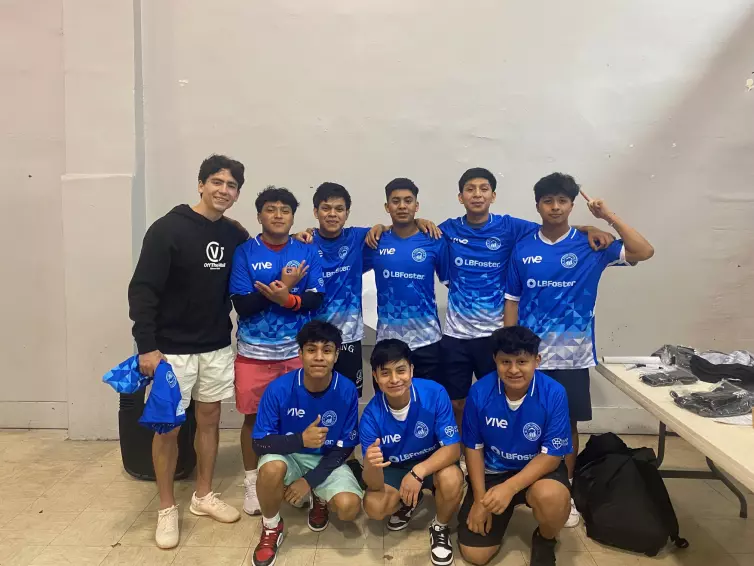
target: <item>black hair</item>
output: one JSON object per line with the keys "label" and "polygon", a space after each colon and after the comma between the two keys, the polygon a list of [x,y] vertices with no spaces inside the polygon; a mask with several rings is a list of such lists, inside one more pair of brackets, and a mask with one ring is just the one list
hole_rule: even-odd
{"label": "black hair", "polygon": [[323,182],[316,190],[313,197],[313,205],[316,210],[321,203],[331,199],[341,198],[345,201],[346,209],[350,211],[351,205],[351,198],[349,193],[345,187],[339,184],[332,182]]}
{"label": "black hair", "polygon": [[512,326],[497,329],[492,333],[491,338],[493,356],[500,352],[511,355],[527,354],[533,356],[537,356],[539,352],[539,348],[541,340],[536,334],[529,329],[521,326]]}
{"label": "black hair", "polygon": [[497,181],[494,175],[487,169],[479,167],[475,167],[467,170],[463,173],[458,182],[459,193],[463,192],[463,189],[466,183],[472,179],[479,178],[486,179],[489,183],[493,192],[496,190]]}
{"label": "black hair", "polygon": [[565,195],[573,202],[577,197],[580,191],[580,187],[571,175],[556,172],[541,178],[534,186],[535,199],[537,203],[543,198],[547,196]]}
{"label": "black hair", "polygon": [[396,178],[391,181],[385,186],[386,199],[390,199],[392,192],[398,190],[410,190],[415,197],[419,196],[418,195],[419,189],[413,181],[407,178]]}
{"label": "black hair", "polygon": [[236,181],[240,190],[244,183],[244,176],[245,168],[243,164],[224,155],[214,154],[206,158],[202,163],[199,170],[198,181],[204,184],[210,176],[226,168]]}
{"label": "black hair", "polygon": [[376,371],[381,368],[390,363],[397,362],[404,359],[411,363],[411,351],[408,345],[404,342],[398,339],[385,339],[376,343],[370,357],[370,364],[373,370]]}
{"label": "black hair", "polygon": [[258,213],[261,213],[265,204],[271,202],[281,202],[286,205],[290,206],[293,214],[295,215],[299,203],[291,191],[283,187],[277,187],[270,185],[259,193],[255,201],[255,205]]}
{"label": "black hair", "polygon": [[296,336],[296,341],[302,350],[307,343],[327,343],[331,342],[335,344],[337,350],[339,350],[342,344],[342,335],[340,330],[331,323],[319,320],[312,320],[303,326]]}

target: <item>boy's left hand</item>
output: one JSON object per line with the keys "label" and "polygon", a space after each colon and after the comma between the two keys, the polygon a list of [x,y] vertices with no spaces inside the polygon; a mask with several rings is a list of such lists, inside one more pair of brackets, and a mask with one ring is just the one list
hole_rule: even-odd
{"label": "boy's left hand", "polygon": [[599,229],[595,227],[589,227],[587,231],[587,235],[590,245],[594,251],[598,251],[606,249],[615,241],[615,237],[610,233]]}
{"label": "boy's left hand", "polygon": [[293,505],[300,505],[308,495],[311,489],[307,481],[303,478],[300,478],[285,488],[284,495],[286,501]]}

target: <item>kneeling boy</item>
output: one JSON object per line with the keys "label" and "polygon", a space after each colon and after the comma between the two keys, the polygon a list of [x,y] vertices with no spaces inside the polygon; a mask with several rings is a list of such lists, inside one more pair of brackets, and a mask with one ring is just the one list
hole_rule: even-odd
{"label": "kneeling boy", "polygon": [[254,566],[268,566],[274,562],[284,534],[283,522],[279,513],[283,499],[296,506],[309,501],[309,529],[322,532],[329,523],[329,506],[343,522],[353,520],[360,509],[363,492],[349,467],[344,464],[358,442],[358,401],[356,385],[333,370],[341,344],[341,332],[330,323],[316,320],[306,323],[296,337],[303,368],[281,375],[269,385],[262,397],[253,434],[253,448],[260,455],[257,484],[257,490],[263,517],[262,535],[253,555]]}
{"label": "kneeling boy", "polygon": [[380,520],[391,514],[386,528],[396,531],[407,527],[413,513],[423,497],[422,489],[434,489],[437,513],[429,528],[431,562],[436,565],[443,566],[453,563],[453,554],[448,523],[460,505],[463,477],[457,463],[460,457],[460,439],[449,396],[443,387],[434,381],[412,377],[411,351],[406,343],[396,339],[387,339],[377,343],[370,358],[373,376],[380,390],[364,409],[359,429],[364,461],[363,479],[367,486],[364,502],[364,510],[370,518]]}
{"label": "kneeling boy", "polygon": [[538,353],[540,338],[529,329],[514,326],[496,330],[491,337],[492,349],[497,369],[472,385],[463,416],[462,435],[470,486],[459,513],[459,547],[464,559],[476,565],[486,564],[498,551],[515,506],[524,503],[531,507],[539,524],[532,537],[530,566],[554,566],[556,537],[568,518],[570,507],[570,488],[567,471],[563,458],[571,452],[569,416],[566,394],[563,386],[536,369],[540,360]]}

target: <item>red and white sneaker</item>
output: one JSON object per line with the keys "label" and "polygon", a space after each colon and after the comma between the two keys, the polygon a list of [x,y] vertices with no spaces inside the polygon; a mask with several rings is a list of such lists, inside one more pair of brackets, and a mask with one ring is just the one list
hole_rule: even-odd
{"label": "red and white sneaker", "polygon": [[325,530],[329,523],[329,512],[326,501],[322,500],[312,493],[308,518],[308,525],[310,529],[315,532],[319,532]]}
{"label": "red and white sneaker", "polygon": [[254,551],[252,559],[254,566],[273,566],[276,559],[279,546],[282,544],[284,537],[284,523],[282,517],[276,527],[271,529],[262,525],[262,531],[259,542]]}

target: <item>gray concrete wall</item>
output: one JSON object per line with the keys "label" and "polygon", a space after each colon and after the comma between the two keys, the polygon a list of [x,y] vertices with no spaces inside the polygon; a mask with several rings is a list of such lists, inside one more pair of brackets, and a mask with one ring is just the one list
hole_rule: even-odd
{"label": "gray concrete wall", "polygon": [[[598,309],[598,345],[602,353],[646,353],[667,341],[721,349],[754,348],[754,276],[751,222],[754,211],[754,93],[744,86],[752,71],[754,9],[748,0],[717,3],[695,0],[544,3],[430,1],[369,3],[329,0],[316,3],[177,0],[0,1],[0,76],[4,85],[0,122],[4,203],[11,208],[0,228],[8,255],[2,275],[2,354],[7,363],[0,395],[0,426],[68,426],[75,438],[114,437],[116,398],[98,382],[103,371],[131,353],[125,289],[144,228],[178,202],[194,202],[198,164],[211,152],[227,152],[247,164],[247,184],[231,214],[256,231],[253,197],[266,184],[288,185],[303,203],[296,227],[311,225],[310,201],[313,188],[326,179],[344,183],[355,197],[351,223],[364,225],[384,220],[382,186],[394,176],[411,176],[420,187],[420,215],[439,221],[464,212],[455,199],[457,177],[468,166],[481,165],[494,170],[500,179],[495,212],[537,219],[530,187],[543,175],[558,169],[574,174],[592,196],[602,196],[656,245],[656,259],[635,270],[615,270],[604,277]],[[634,431],[646,425],[645,415],[599,377],[594,380],[595,426]],[[581,204],[574,221],[592,222]]]}

